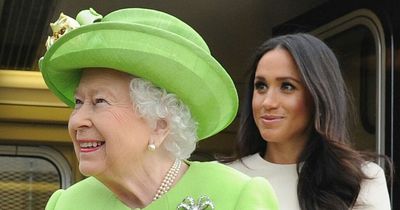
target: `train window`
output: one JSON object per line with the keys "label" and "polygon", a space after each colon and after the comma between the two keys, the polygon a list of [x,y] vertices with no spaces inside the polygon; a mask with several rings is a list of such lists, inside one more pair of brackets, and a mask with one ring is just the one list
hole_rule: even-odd
{"label": "train window", "polygon": [[355,129],[351,129],[356,146],[360,149],[370,149],[375,151],[375,106],[376,101],[375,96],[376,83],[374,74],[376,65],[375,49],[370,31],[366,28],[362,26],[357,26],[327,39],[326,38],[326,43],[332,47],[340,62],[344,77],[347,85],[352,93],[355,107],[358,111],[357,115],[360,117],[355,122]]}
{"label": "train window", "polygon": [[67,187],[70,183],[70,177],[71,175],[69,167],[67,163],[58,152],[46,147],[0,146],[0,209],[44,209],[46,203],[53,192],[62,187]]}
{"label": "train window", "polygon": [[56,168],[48,161],[40,158],[30,157],[0,156],[0,165],[2,166],[0,169],[0,198],[1,208],[8,209],[44,209],[44,205],[52,193],[60,187],[60,177]]}
{"label": "train window", "polygon": [[354,121],[353,125],[350,129],[356,148],[363,150],[375,151],[384,155],[384,102],[384,65],[385,49],[383,31],[381,24],[376,16],[370,10],[362,9],[353,12],[315,30],[313,33],[320,37],[333,49],[339,60],[344,78],[352,94],[354,106],[358,117]]}

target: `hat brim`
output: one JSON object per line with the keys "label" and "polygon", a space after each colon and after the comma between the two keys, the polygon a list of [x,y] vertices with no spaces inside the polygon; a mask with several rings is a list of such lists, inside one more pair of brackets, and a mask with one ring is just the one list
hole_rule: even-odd
{"label": "hat brim", "polygon": [[74,93],[79,83],[82,68],[99,67],[115,69],[150,81],[157,86],[164,88],[169,92],[176,94],[189,108],[194,118],[198,123],[198,139],[204,139],[222,130],[232,122],[237,112],[238,102],[235,86],[229,76],[220,64],[206,51],[198,47],[189,41],[166,31],[140,24],[109,22],[104,22],[84,26],[70,32],[59,39],[48,51],[40,62],[40,68],[47,85],[53,93],[69,106],[74,107]]}

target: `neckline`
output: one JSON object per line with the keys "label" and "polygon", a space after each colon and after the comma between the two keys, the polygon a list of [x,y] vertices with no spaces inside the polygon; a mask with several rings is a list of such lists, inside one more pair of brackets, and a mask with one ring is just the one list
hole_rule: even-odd
{"label": "neckline", "polygon": [[255,154],[248,156],[248,158],[243,159],[243,162],[247,165],[253,168],[256,167],[256,168],[266,166],[278,167],[285,168],[290,168],[297,167],[297,165],[296,163],[290,164],[286,164],[274,163],[264,159],[261,156],[259,153],[255,153]]}
{"label": "neckline", "polygon": [[[186,180],[187,180],[188,178],[189,180],[193,170],[193,166],[196,165],[196,162],[192,162],[187,160],[181,160],[188,165],[188,167],[186,171],[181,177],[179,180],[177,180],[175,185],[171,187],[168,191],[159,198],[148,205],[149,206],[160,206],[167,201],[168,201],[168,198],[167,198],[169,194],[174,194],[178,189],[179,191],[181,185],[185,185]],[[143,208],[146,209],[147,207]]]}
{"label": "neckline", "polygon": [[168,192],[172,186],[179,172],[181,167],[181,163],[182,163],[180,159],[176,158],[173,164],[170,168],[167,173],[164,177],[162,182],[157,190],[153,200],[154,201],[158,199]]}

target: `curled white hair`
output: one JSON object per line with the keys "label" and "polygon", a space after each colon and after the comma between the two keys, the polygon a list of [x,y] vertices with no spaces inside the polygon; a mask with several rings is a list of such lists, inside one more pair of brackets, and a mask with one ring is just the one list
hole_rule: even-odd
{"label": "curled white hair", "polygon": [[147,121],[154,129],[158,120],[162,119],[166,120],[169,126],[170,130],[163,144],[167,150],[178,158],[183,159],[190,157],[190,155],[195,149],[197,138],[197,125],[192,117],[188,108],[175,94],[169,93],[164,89],[155,86],[149,81],[139,78],[133,78],[130,83],[130,95],[138,113],[147,120]]}

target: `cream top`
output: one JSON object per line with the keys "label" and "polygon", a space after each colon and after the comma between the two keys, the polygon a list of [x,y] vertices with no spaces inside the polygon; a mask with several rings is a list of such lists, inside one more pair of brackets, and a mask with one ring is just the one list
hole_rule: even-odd
{"label": "cream top", "polygon": [[[230,166],[252,177],[259,176],[266,178],[270,183],[274,189],[278,198],[279,204],[281,210],[300,210],[297,195],[297,187],[298,177],[296,169],[296,164],[276,164],[266,161],[259,154],[255,154],[243,158],[243,162],[236,161],[227,165]],[[363,166],[363,170],[366,175],[373,179],[364,180],[361,185],[361,190],[357,199],[356,207],[352,210],[390,210],[390,202],[384,172],[378,165],[372,162],[368,162]],[[357,206],[358,203],[361,206]]]}

